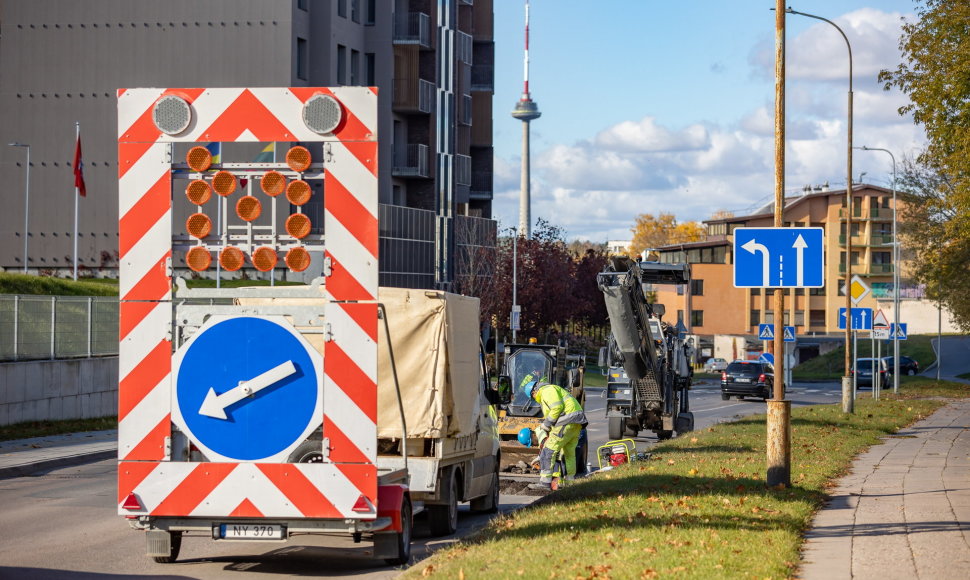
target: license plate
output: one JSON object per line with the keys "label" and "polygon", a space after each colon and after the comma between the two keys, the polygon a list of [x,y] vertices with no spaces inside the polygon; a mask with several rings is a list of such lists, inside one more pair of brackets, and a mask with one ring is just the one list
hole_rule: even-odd
{"label": "license plate", "polygon": [[281,525],[277,524],[239,523],[219,524],[219,538],[224,539],[257,540],[280,540],[284,539],[285,527]]}
{"label": "license plate", "polygon": [[736,382],[743,383],[750,383],[752,379],[748,378],[738,378],[737,377]]}

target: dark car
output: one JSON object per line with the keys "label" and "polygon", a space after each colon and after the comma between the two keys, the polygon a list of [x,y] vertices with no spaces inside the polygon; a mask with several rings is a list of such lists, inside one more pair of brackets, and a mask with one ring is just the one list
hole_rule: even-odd
{"label": "dark car", "polygon": [[[849,372],[856,375],[856,384],[858,388],[866,387],[871,388],[874,383],[879,384],[881,389],[888,388],[892,383],[892,377],[891,368],[887,366],[885,359],[865,358],[858,358]],[[873,370],[878,378],[875,382],[873,379]]]}
{"label": "dark car", "polygon": [[[899,369],[900,375],[917,375],[920,371],[918,361],[906,356],[899,356]],[[894,366],[894,358],[890,356],[891,357],[883,357],[891,373],[893,372]]]}
{"label": "dark car", "polygon": [[763,362],[738,360],[730,363],[721,376],[721,400],[727,400],[732,396],[742,399],[747,396],[758,397],[766,400],[772,397],[773,383],[773,369],[771,365]]}

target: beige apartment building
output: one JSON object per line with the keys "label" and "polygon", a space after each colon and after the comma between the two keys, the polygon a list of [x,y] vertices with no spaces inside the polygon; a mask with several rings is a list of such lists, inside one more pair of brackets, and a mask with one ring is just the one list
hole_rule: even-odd
{"label": "beige apartment building", "polygon": [[[794,325],[799,336],[838,333],[838,310],[845,305],[844,284],[846,265],[847,236],[851,236],[851,273],[860,277],[873,291],[859,303],[860,307],[877,308],[877,300],[891,297],[893,292],[892,230],[893,222],[893,203],[891,189],[859,183],[853,187],[853,211],[851,231],[846,230],[846,191],[821,188],[786,199],[784,222],[785,227],[820,227],[824,229],[825,287],[808,289],[785,289],[784,325]],[[772,227],[774,223],[774,204],[769,204],[752,215],[728,217],[706,221],[708,236],[706,241],[666,246],[660,249],[660,262],[687,262],[692,265],[692,287],[655,286],[657,302],[665,305],[669,321],[682,320],[691,333],[702,335],[734,334],[745,335],[757,333],[759,323],[774,323],[775,315],[772,289],[738,288],[733,287],[733,230],[739,227]]]}

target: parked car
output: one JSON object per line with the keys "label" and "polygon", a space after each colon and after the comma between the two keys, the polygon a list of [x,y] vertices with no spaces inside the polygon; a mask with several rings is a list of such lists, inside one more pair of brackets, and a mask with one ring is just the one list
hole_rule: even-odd
{"label": "parked car", "polygon": [[873,369],[878,377],[877,381],[882,389],[888,388],[892,383],[892,374],[891,369],[886,363],[886,359],[864,358],[858,358],[850,370],[850,373],[856,374],[856,384],[858,388],[865,387],[872,388],[874,383],[873,376]]}
{"label": "parked car", "polygon": [[723,358],[710,358],[705,362],[704,369],[705,372],[712,373],[723,371],[727,368],[728,362]]}
{"label": "parked car", "polygon": [[757,361],[738,360],[730,363],[722,373],[721,378],[721,400],[727,400],[732,396],[742,399],[746,396],[755,396],[766,400],[772,397],[773,383],[773,367],[768,363]]}
{"label": "parked car", "polygon": [[[920,371],[918,361],[906,356],[899,356],[899,369],[900,375],[917,375]],[[891,373],[894,368],[894,357],[890,356],[891,357],[883,357]]]}

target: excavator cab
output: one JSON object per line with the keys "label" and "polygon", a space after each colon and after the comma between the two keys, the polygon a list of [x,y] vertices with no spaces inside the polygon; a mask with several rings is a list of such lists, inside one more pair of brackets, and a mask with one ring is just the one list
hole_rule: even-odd
{"label": "excavator cab", "polygon": [[553,382],[554,359],[542,350],[522,349],[511,354],[506,364],[506,369],[511,380],[512,392],[510,404],[510,414],[517,416],[535,416],[542,413],[540,407],[529,395],[525,388],[530,382],[535,380]]}

